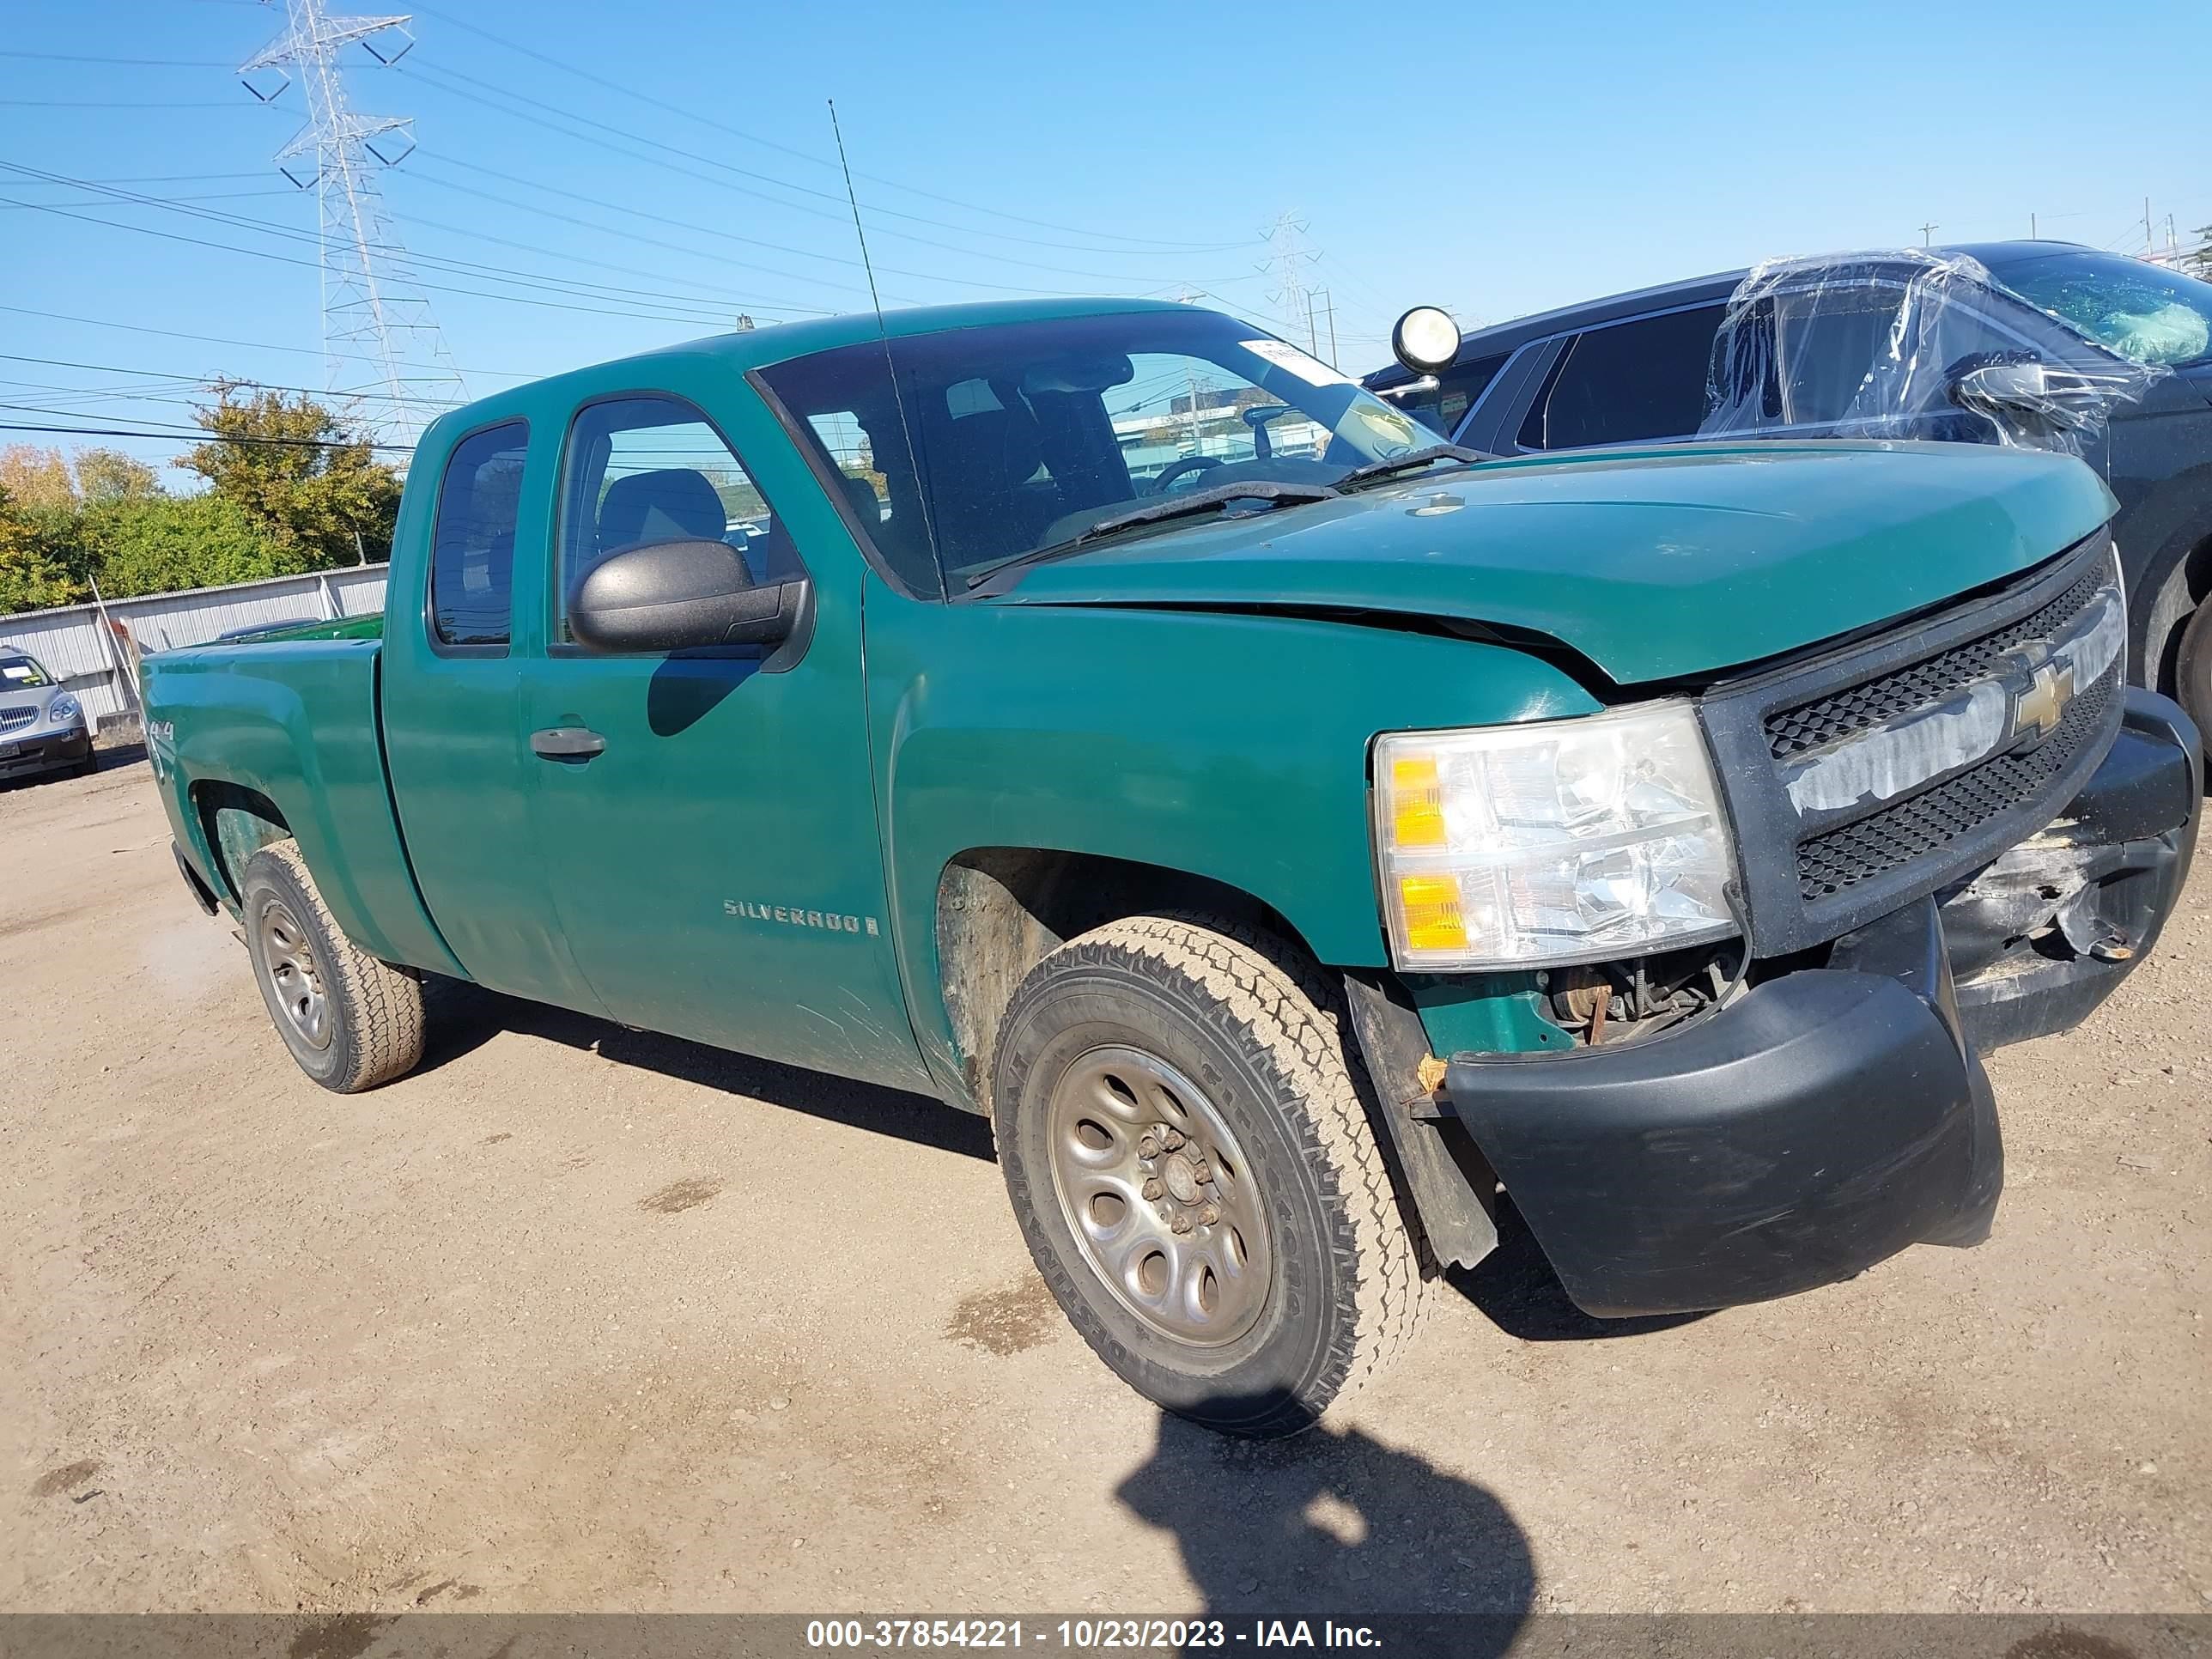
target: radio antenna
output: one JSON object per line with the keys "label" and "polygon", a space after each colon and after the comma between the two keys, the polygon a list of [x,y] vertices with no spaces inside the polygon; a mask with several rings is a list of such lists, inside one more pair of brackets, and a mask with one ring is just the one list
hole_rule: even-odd
{"label": "radio antenna", "polygon": [[907,453],[925,538],[936,570],[941,597],[949,600],[944,563],[931,520],[911,424],[908,421],[875,278],[834,99],[827,100],[835,138],[884,357],[896,410]]}

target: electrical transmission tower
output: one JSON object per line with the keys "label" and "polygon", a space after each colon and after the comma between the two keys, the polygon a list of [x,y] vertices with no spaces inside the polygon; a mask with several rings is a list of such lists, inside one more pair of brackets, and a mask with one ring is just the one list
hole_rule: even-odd
{"label": "electrical transmission tower", "polygon": [[379,64],[394,64],[413,44],[407,15],[335,18],[319,0],[285,0],[286,31],[239,68],[240,77],[255,98],[271,102],[296,78],[307,101],[307,123],[276,155],[280,170],[297,188],[315,190],[319,207],[320,280],[326,387],[384,441],[410,445],[436,413],[465,398],[465,390],[384,204],[377,173],[404,159],[414,146],[410,119],[357,114],[348,103],[337,60],[341,49],[357,41]]}
{"label": "electrical transmission tower", "polygon": [[1305,246],[1306,220],[1286,211],[1264,234],[1271,246],[1271,256],[1258,269],[1275,276],[1277,283],[1267,297],[1279,307],[1286,337],[1294,340],[1299,332],[1306,335],[1311,354],[1320,356],[1313,306],[1313,290],[1304,279],[1304,270],[1320,256]]}

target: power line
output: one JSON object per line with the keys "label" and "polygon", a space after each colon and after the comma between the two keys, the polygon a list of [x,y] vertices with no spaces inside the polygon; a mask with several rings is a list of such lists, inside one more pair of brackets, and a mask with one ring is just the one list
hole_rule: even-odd
{"label": "power line", "polygon": [[232,65],[226,61],[167,59],[97,56],[0,48],[0,58],[109,65],[230,69]]}
{"label": "power line", "polygon": [[[416,256],[416,262],[434,269],[480,280],[487,279],[588,298],[629,295],[665,302],[668,307],[707,311],[705,317],[667,319],[714,325],[726,320],[722,306],[793,314],[829,315],[830,312],[723,291],[682,295],[552,277],[513,267],[430,256]],[[272,237],[319,246],[319,239],[311,233],[234,213],[181,206],[177,199],[106,187],[0,159],[0,167],[45,182],[77,185],[124,205],[149,206],[173,210],[184,216]],[[495,242],[502,240],[452,227],[435,225],[453,234]],[[514,242],[511,245],[559,259],[570,258],[556,251]],[[143,228],[106,220],[94,221],[122,228]],[[264,255],[262,251],[222,244],[238,252]],[[61,208],[59,204],[22,204],[32,207]],[[586,258],[576,262],[605,264]],[[787,272],[799,281],[814,280]]]}
{"label": "power line", "polygon": [[255,109],[258,106],[231,100],[114,100],[0,99],[0,106],[28,107],[143,110],[148,109],[220,109],[235,111]]}
{"label": "power line", "polygon": [[[165,198],[169,203],[183,203],[233,199],[293,198],[297,192],[289,190],[261,190],[197,193]],[[64,205],[68,204],[50,204],[46,205]]]}
{"label": "power line", "polygon": [[[714,174],[679,166],[626,145],[641,145],[741,178],[757,180],[841,204],[842,197],[784,182],[699,153],[629,133],[622,129],[453,72],[410,64],[410,73],[434,89],[563,136],[772,205],[834,223],[843,223],[842,214],[785,199]],[[1026,267],[1056,274],[1089,278],[1118,286],[1130,282],[1129,276],[1048,264],[902,232],[885,231],[881,234],[999,264]],[[1024,295],[1057,293],[1066,297],[1080,294],[1081,290],[1054,290],[978,281],[886,265],[877,269],[912,278]],[[800,257],[857,268],[857,261],[746,236],[741,240]],[[545,111],[558,120],[509,106],[442,83],[457,79],[482,88],[493,98]],[[620,143],[579,131],[563,122],[587,127],[623,141]],[[891,210],[871,209],[871,213]]]}
{"label": "power line", "polygon": [[[434,16],[505,48],[625,96],[724,133],[832,171],[837,163],[826,158],[729,125],[493,33],[477,25],[434,8],[417,6],[419,14]],[[1181,243],[1085,230],[968,202],[863,172],[855,176],[914,195],[1007,221],[1080,236],[1089,235],[1146,246],[1170,253],[1221,252],[1250,245],[1247,243],[1204,244]],[[893,214],[896,210],[864,204],[872,214]],[[943,228],[963,230],[969,228],[944,224]],[[972,234],[989,235],[995,233],[969,231]]]}
{"label": "power line", "polygon": [[[81,325],[185,341],[189,343],[300,356],[322,356],[323,353],[313,349],[157,328],[106,319],[93,319],[0,303],[0,312]],[[538,378],[537,374],[517,371],[498,371],[471,366],[465,373],[518,380]],[[408,364],[402,367],[423,368],[428,366]]]}
{"label": "power line", "polygon": [[[685,254],[795,281],[857,294],[865,291],[861,287],[817,276],[794,272],[639,234],[426,174],[420,168],[410,169],[410,178],[416,184],[428,184],[434,187],[562,222]],[[779,251],[788,251],[807,258],[830,258],[799,249],[781,250],[781,246],[544,185],[517,179],[529,188],[539,189],[590,205],[599,205],[615,212],[690,230],[743,246],[777,247]],[[827,316],[835,313],[813,308],[795,307],[732,296],[732,302],[754,309]],[[531,245],[505,241],[503,245],[547,253],[552,250],[535,249]],[[483,240],[500,242],[503,240],[480,233],[461,233]],[[607,262],[586,260],[611,269],[629,269],[607,264]],[[574,256],[556,253],[552,257],[572,260]],[[470,167],[470,163],[454,162],[453,165]],[[490,173],[490,169],[471,169]],[[500,177],[513,177],[506,174],[494,174]]]}
{"label": "power line", "polygon": [[[362,440],[316,440],[259,436],[217,434],[208,430],[173,426],[165,431],[144,431],[111,427],[58,426],[15,422],[0,422],[0,430],[162,440],[189,436],[198,443],[231,443],[272,447],[349,449],[367,448],[373,451],[411,453],[413,446]],[[33,406],[0,404],[0,409],[53,413],[68,412],[36,410]]]}
{"label": "power line", "polygon": [[[688,326],[712,326],[724,320],[720,316],[669,315],[667,310],[617,309],[420,281],[414,285],[429,290],[565,312],[684,324]],[[320,270],[317,260],[294,258],[286,254],[106,219],[40,204],[27,203],[0,196],[0,206],[27,207],[79,222],[312,270]],[[381,356],[352,356],[352,361],[382,362]]]}
{"label": "power line", "polygon": [[[758,173],[751,168],[744,168],[712,155],[702,155],[697,150],[687,150],[674,143],[667,143],[598,120],[529,95],[507,90],[507,86],[496,86],[472,76],[463,76],[458,69],[427,69],[422,64],[411,64],[411,74],[431,76],[431,87],[444,80],[457,80],[486,93],[538,109],[583,126],[590,126],[601,133],[612,133],[617,137],[672,155],[740,177],[787,191],[842,205],[845,198],[831,191],[819,191],[804,184],[793,184],[788,179],[781,179],[771,173]],[[914,212],[900,212],[897,208],[868,207],[867,210],[877,216],[888,216],[891,219],[908,219],[912,222],[956,232],[967,237],[993,237],[1002,241],[1019,241],[1036,244],[1042,248],[1055,248],[1089,254],[1104,254],[1119,258],[1146,258],[1156,263],[1171,255],[1121,248],[1099,248],[1060,241],[1037,242],[1036,237],[1012,237],[1001,230],[975,230],[969,226],[960,226]],[[827,208],[811,208],[799,201],[787,201],[731,184],[722,186],[781,208],[790,208],[791,212],[805,212],[816,219],[828,219],[842,223],[842,216]],[[1045,265],[1034,258],[1014,258],[1009,254],[988,254],[1006,265],[1029,265],[1030,270],[1048,270],[1065,276],[1102,276],[1102,273],[1091,270],[1073,270],[1066,265]],[[972,254],[979,251],[930,237],[916,237],[911,230],[878,230],[884,237],[897,237],[904,241],[917,241],[927,248],[943,248],[957,254]],[[453,97],[470,97],[449,86],[441,86],[441,90]],[[1123,276],[1106,276],[1106,281],[1126,281]],[[519,111],[501,111],[524,119]],[[1248,246],[1248,243],[1228,243],[1229,246]]]}
{"label": "power line", "polygon": [[[323,396],[322,389],[263,381],[248,377],[228,375],[207,376],[176,374],[156,376],[160,380],[209,386],[222,380],[258,390],[298,393],[312,397]],[[0,361],[52,367],[65,367],[90,372],[147,376],[156,373],[144,368],[72,360],[62,360],[0,352]],[[416,397],[408,393],[408,400],[447,407],[458,406],[453,400]],[[97,392],[99,388],[58,387],[51,389]]]}

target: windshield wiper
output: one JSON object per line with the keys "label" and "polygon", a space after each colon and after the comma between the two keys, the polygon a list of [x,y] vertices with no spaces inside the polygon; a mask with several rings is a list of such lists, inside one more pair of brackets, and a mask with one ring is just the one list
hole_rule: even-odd
{"label": "windshield wiper", "polygon": [[1211,512],[1245,499],[1276,504],[1310,503],[1336,498],[1342,491],[1331,485],[1261,480],[1216,486],[1177,495],[1101,517],[1073,537],[1000,560],[968,575],[965,582],[971,590],[997,574],[1014,567],[1062,556],[1078,550],[1085,543],[1121,530]]}
{"label": "windshield wiper", "polygon": [[1370,481],[1384,478],[1400,472],[1441,460],[1452,460],[1471,465],[1502,459],[1497,456],[1444,442],[1419,449],[1399,456],[1368,463],[1354,468],[1336,481],[1339,491]]}

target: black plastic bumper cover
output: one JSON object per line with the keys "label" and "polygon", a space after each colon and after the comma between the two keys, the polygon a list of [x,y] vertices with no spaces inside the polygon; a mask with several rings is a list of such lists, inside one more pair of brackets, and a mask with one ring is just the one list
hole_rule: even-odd
{"label": "black plastic bumper cover", "polygon": [[[1978,1243],[1988,1235],[2005,1171],[1995,1103],[1976,1048],[2081,1021],[2155,942],[2191,866],[2204,783],[2199,736],[2184,711],[2153,692],[2130,690],[2124,725],[2096,774],[2058,821],[1939,905],[1931,895],[1836,941],[1825,966],[1759,983],[1727,1010],[1656,1039],[1553,1055],[1455,1055],[1443,1078],[1449,1104],[1494,1168],[1574,1301],[1588,1314],[1667,1314],[1765,1300],[1847,1278],[1914,1243]],[[2016,934],[2050,908],[2058,899],[2059,934],[2085,938],[2081,952],[2034,953]],[[2121,960],[2103,960],[2085,949],[2104,939],[2133,947]]]}
{"label": "black plastic bumper cover", "polygon": [[[1994,963],[1974,931],[2003,933],[1995,895],[1923,898],[1833,943],[1826,964],[1760,983],[1724,1011],[1653,1040],[1553,1054],[1454,1056],[1446,1073],[1448,1101],[1489,1160],[1577,1306],[1597,1316],[1692,1311],[1779,1297],[1848,1277],[1916,1243],[1974,1244],[1987,1236],[2002,1186],[2002,1147],[1994,1102],[1973,1039],[2004,1040],[2078,1021],[2155,940],[2193,854],[2203,772],[2196,728],[2166,699],[2133,690],[2120,738],[2066,816],[2037,842],[2072,857],[2096,925],[2137,946],[2126,963],[2076,959]],[[1961,964],[1977,971],[1956,985],[1943,915],[1960,909]],[[2031,979],[1993,999],[1990,968]]]}
{"label": "black plastic bumper cover", "polygon": [[1992,1096],[1979,1064],[1946,1022],[1949,982],[1932,906],[1925,901],[1881,926],[1909,922],[1930,980],[1917,989],[1886,972],[1814,969],[1759,985],[1726,1011],[1671,1037],[1561,1055],[1459,1057],[1449,1063],[1446,1085],[1453,1108],[1487,1155],[1577,1305],[1604,1316],[1704,1310],[1783,1296],[1847,1277],[1916,1242],[1975,1243],[1986,1234],[2001,1184],[2002,1157]]}

